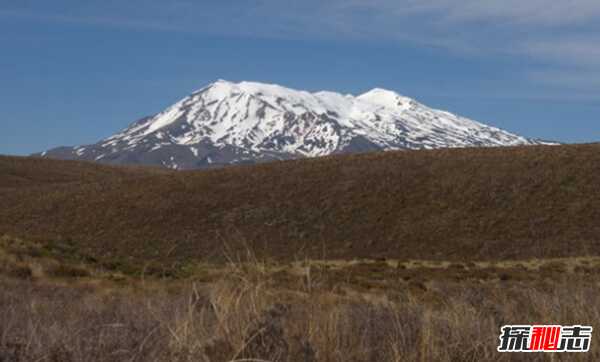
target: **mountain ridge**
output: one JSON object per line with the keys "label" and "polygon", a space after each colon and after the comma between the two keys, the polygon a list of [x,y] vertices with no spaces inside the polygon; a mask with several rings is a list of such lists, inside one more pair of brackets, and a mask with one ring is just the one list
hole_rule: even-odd
{"label": "mountain ridge", "polygon": [[105,163],[156,165],[174,169],[187,169],[204,168],[236,164],[321,156],[333,154],[406,149],[421,149],[533,145],[545,143],[530,139],[447,112],[430,108],[413,99],[383,88],[375,88],[357,96],[327,91],[311,92],[287,88],[279,85],[254,82],[233,83],[223,80],[219,80],[192,93],[156,115],[142,118],[120,132],[91,145],[56,148],[36,155],[53,158],[89,160]]}

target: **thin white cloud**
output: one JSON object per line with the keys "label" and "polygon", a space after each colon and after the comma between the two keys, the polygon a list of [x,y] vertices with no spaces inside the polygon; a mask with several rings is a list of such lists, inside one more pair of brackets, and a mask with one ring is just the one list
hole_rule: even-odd
{"label": "thin white cloud", "polygon": [[528,42],[522,44],[522,50],[547,61],[552,62],[557,62],[587,68],[592,68],[595,70],[600,70],[600,36],[598,37],[559,37]]}
{"label": "thin white cloud", "polygon": [[163,31],[179,31],[188,32],[186,28],[168,24],[142,20],[131,18],[107,17],[101,16],[77,16],[60,14],[44,13],[36,13],[28,11],[18,10],[0,10],[0,17],[14,19],[22,19],[47,22],[57,23],[78,24],[119,28],[145,29]]}
{"label": "thin white cloud", "polygon": [[460,21],[475,21],[506,20],[516,24],[529,25],[541,25],[552,26],[570,24],[580,24],[584,22],[595,22],[600,15],[600,2],[596,0],[407,0],[403,1],[385,0],[352,0],[348,1],[334,1],[342,8],[350,9],[355,8],[363,8],[380,9],[391,15],[398,16],[403,16],[419,14],[432,14],[447,20]]}
{"label": "thin white cloud", "polygon": [[576,90],[582,91],[588,90],[592,96],[593,95],[596,100],[600,97],[600,76],[598,72],[594,73],[587,71],[582,71],[570,69],[553,69],[549,70],[530,71],[529,75],[530,79],[537,83],[544,84],[569,91]]}
{"label": "thin white cloud", "polygon": [[529,69],[523,70],[532,83],[587,91],[600,88],[599,80],[600,68],[600,37],[596,35],[600,32],[600,1],[596,0],[434,0],[410,0],[401,2],[390,0],[351,0],[337,6],[341,11],[351,14],[359,9],[368,9],[378,16],[378,32],[380,36],[391,36],[400,34],[411,41],[423,44],[434,43],[451,51],[471,55],[492,56],[496,54],[520,58],[554,69],[545,72]]}
{"label": "thin white cloud", "polygon": [[[578,83],[588,90],[590,83],[587,78],[593,79],[600,70],[600,39],[596,34],[600,31],[600,0],[327,0],[297,0],[225,1],[210,3],[186,0],[157,1],[141,0],[106,0],[95,6],[88,3],[57,0],[52,7],[42,6],[46,1],[28,0],[29,6],[10,7],[0,5],[0,17],[23,18],[45,21],[86,24],[101,26],[224,35],[281,38],[298,38],[345,39],[386,43],[400,43],[439,48],[464,56],[483,56],[506,55],[540,63],[564,73],[563,77],[554,77],[554,82],[574,85]],[[547,78],[534,75],[535,70],[524,69],[524,74],[531,74],[531,82],[542,82]]]}

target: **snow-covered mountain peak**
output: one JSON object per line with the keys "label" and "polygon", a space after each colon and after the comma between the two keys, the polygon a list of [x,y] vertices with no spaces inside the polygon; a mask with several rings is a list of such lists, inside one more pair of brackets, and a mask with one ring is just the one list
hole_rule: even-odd
{"label": "snow-covered mountain peak", "polygon": [[229,95],[249,94],[254,96],[277,97],[303,97],[310,96],[310,92],[296,90],[280,86],[280,85],[255,82],[245,81],[237,83],[220,79],[215,82],[195,93],[200,93],[207,90],[214,96],[220,96],[224,94]]}
{"label": "snow-covered mountain peak", "polygon": [[178,169],[293,158],[319,156],[332,154],[383,150],[455,147],[525,145],[537,142],[447,112],[435,110],[390,90],[376,88],[358,96],[346,95],[330,91],[310,92],[287,88],[279,85],[254,82],[217,81],[189,95],[157,115],[137,121],[124,130],[94,145],[55,149],[44,153],[48,157],[87,159],[110,163],[130,163],[155,164]]}
{"label": "snow-covered mountain peak", "polygon": [[412,105],[416,105],[417,102],[412,99],[408,97],[403,96],[393,91],[388,90],[380,88],[375,88],[371,90],[358,96],[357,99],[374,104],[384,107],[391,108],[396,108],[407,109]]}

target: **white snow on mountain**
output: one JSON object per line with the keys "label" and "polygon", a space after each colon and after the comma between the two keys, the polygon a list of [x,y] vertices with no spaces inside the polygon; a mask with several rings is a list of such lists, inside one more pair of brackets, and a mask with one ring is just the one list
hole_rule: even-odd
{"label": "white snow on mountain", "polygon": [[374,89],[357,96],[325,91],[313,93],[275,85],[252,82],[235,83],[220,80],[191,94],[157,115],[136,122],[124,130],[96,144],[69,149],[63,148],[48,151],[47,157],[91,159],[114,163],[150,163],[175,168],[194,168],[245,162],[257,162],[278,159],[321,156],[337,153],[363,152],[372,150],[427,149],[450,147],[502,146],[528,145],[540,143],[487,125],[443,111],[432,109],[412,99],[384,89]]}

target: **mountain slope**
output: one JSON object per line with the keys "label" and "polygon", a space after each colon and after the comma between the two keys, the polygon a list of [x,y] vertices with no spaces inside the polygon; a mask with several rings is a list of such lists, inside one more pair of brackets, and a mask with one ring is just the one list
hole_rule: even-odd
{"label": "mountain slope", "polygon": [[249,82],[233,83],[220,80],[184,98],[160,114],[137,121],[121,132],[92,145],[73,147],[61,147],[39,154],[44,157],[89,160],[118,164],[143,164],[158,165],[176,169],[190,169],[235,164],[380,150],[451,148],[459,147],[528,145],[540,143],[450,113],[429,108],[413,100],[388,90],[376,89],[355,97],[331,92],[312,93],[285,88],[280,86]]}
{"label": "mountain slope", "polygon": [[[276,260],[375,258],[458,260],[483,260],[543,258],[600,255],[600,145],[569,145],[378,152],[354,155],[340,155],[198,171],[158,170],[146,167],[114,167],[83,162],[0,157],[0,233],[35,241],[69,243],[99,259],[119,257],[141,261],[156,260],[168,264],[183,260],[216,259],[225,255],[245,254],[246,247]],[[16,178],[35,182],[13,182]]]}

